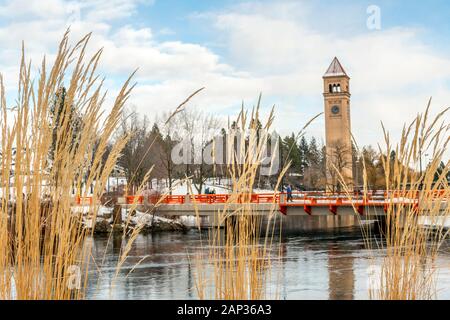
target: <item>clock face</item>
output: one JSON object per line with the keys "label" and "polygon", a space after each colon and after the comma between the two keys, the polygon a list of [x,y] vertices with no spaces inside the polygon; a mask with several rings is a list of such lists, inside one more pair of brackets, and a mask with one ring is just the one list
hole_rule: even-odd
{"label": "clock face", "polygon": [[332,106],[331,110],[332,114],[336,115],[339,114],[340,110],[339,106],[335,105],[333,106]]}

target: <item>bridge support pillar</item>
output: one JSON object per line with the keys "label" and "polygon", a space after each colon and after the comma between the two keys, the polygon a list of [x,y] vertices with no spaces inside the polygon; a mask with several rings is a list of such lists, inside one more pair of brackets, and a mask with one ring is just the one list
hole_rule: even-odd
{"label": "bridge support pillar", "polygon": [[375,223],[375,233],[379,234],[380,235],[384,235],[386,232],[387,225],[386,220],[386,216],[377,216],[377,220]]}
{"label": "bridge support pillar", "polygon": [[[281,234],[288,233],[320,231],[335,230],[342,228],[359,227],[359,218],[355,215],[347,215],[343,216],[335,215],[316,215],[318,216],[300,215],[297,216],[293,215],[281,216],[275,221],[271,221],[270,229],[272,229],[274,222],[276,233],[281,229]],[[262,229],[266,231],[267,223],[267,218],[264,218],[264,221]]]}

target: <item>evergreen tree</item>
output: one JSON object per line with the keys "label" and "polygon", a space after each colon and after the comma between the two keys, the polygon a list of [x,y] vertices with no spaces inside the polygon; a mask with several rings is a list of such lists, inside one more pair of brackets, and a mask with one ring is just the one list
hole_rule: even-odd
{"label": "evergreen tree", "polygon": [[[443,175],[446,169],[446,167],[443,161],[442,161],[438,167],[434,176],[433,182],[438,182],[439,180]],[[444,180],[445,178],[444,183],[450,184],[450,173],[447,168],[446,178],[445,176]]]}
{"label": "evergreen tree", "polygon": [[[79,146],[79,135],[82,129],[83,121],[76,111],[75,106],[68,101],[65,88],[61,87],[55,95],[52,105],[50,107],[50,128],[52,132],[51,143],[48,152],[48,170],[55,173],[60,172],[59,168],[64,165],[59,158],[58,155],[63,149],[69,147],[71,152],[75,154]],[[83,185],[89,174],[89,167],[83,178]],[[92,161],[93,157],[89,160]]]}
{"label": "evergreen tree", "polygon": [[[67,93],[65,87],[61,87],[55,95],[54,100],[50,108],[50,115],[51,117],[50,121],[52,133],[52,141],[49,152],[49,159],[53,162],[55,154],[59,148],[64,148],[68,143],[71,148],[78,148],[78,136],[82,128],[83,123],[81,118],[77,113],[73,104],[67,105],[66,96]],[[63,127],[70,131],[71,134],[67,135],[67,132],[63,135],[58,136],[61,127]]]}
{"label": "evergreen tree", "polygon": [[304,174],[305,169],[309,164],[309,156],[310,152],[308,143],[304,135],[302,137],[299,144],[299,149],[301,165],[301,173]]}
{"label": "evergreen tree", "polygon": [[162,139],[162,136],[158,126],[157,123],[154,123],[152,127],[151,132],[150,134],[160,139]]}
{"label": "evergreen tree", "polygon": [[286,163],[291,162],[291,165],[289,171],[292,173],[301,173],[302,171],[302,166],[300,150],[299,150],[294,133],[293,132],[290,136],[286,136],[283,140],[282,146],[283,144],[284,162]]}

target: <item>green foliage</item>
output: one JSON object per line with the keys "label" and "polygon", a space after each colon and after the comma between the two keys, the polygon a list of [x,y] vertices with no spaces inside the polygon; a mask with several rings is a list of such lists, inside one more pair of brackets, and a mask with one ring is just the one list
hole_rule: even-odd
{"label": "green foliage", "polygon": [[[52,141],[49,152],[49,159],[51,164],[54,159],[55,151],[65,147],[65,144],[70,143],[70,150],[78,148],[79,139],[78,138],[83,126],[83,122],[81,118],[77,113],[74,105],[66,99],[66,87],[61,87],[55,95],[53,102],[50,106],[50,122],[52,133]],[[69,137],[58,137],[58,130],[60,125],[67,125],[71,127],[72,135]]]}
{"label": "green foliage", "polygon": [[[440,178],[443,177],[443,173],[444,173],[446,169],[447,171],[446,166],[443,161],[441,161],[434,175],[433,183],[438,183]],[[450,185],[450,172],[448,172],[446,176],[446,181],[442,182],[448,184],[446,185]]]}

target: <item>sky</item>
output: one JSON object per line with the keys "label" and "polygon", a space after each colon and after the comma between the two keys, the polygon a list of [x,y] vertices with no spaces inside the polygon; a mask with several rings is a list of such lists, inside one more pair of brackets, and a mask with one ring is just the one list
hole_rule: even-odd
{"label": "sky", "polygon": [[[267,114],[272,105],[276,106],[274,129],[283,134],[297,132],[313,117],[323,111],[322,76],[336,55],[351,78],[351,113],[352,131],[359,145],[375,145],[383,140],[381,122],[397,139],[403,125],[425,109],[428,99],[432,96],[432,112],[435,113],[450,105],[450,1],[350,0],[333,1],[325,0],[308,1],[162,0],[101,0],[81,1],[44,0],[36,1],[0,1],[0,70],[5,80],[9,101],[14,101],[22,39],[29,59],[38,67],[44,54],[51,59],[66,28],[70,26],[73,42],[89,32],[93,32],[90,49],[105,48],[99,71],[106,79],[110,102],[124,80],[138,67],[135,79],[137,84],[128,105],[152,119],[164,111],[172,110],[196,89],[203,87],[207,88],[189,102],[192,106],[226,119],[235,117],[242,103],[250,109],[256,102],[258,95],[262,92],[262,111]],[[307,128],[307,134],[323,141],[325,132],[323,116],[319,118]]]}

